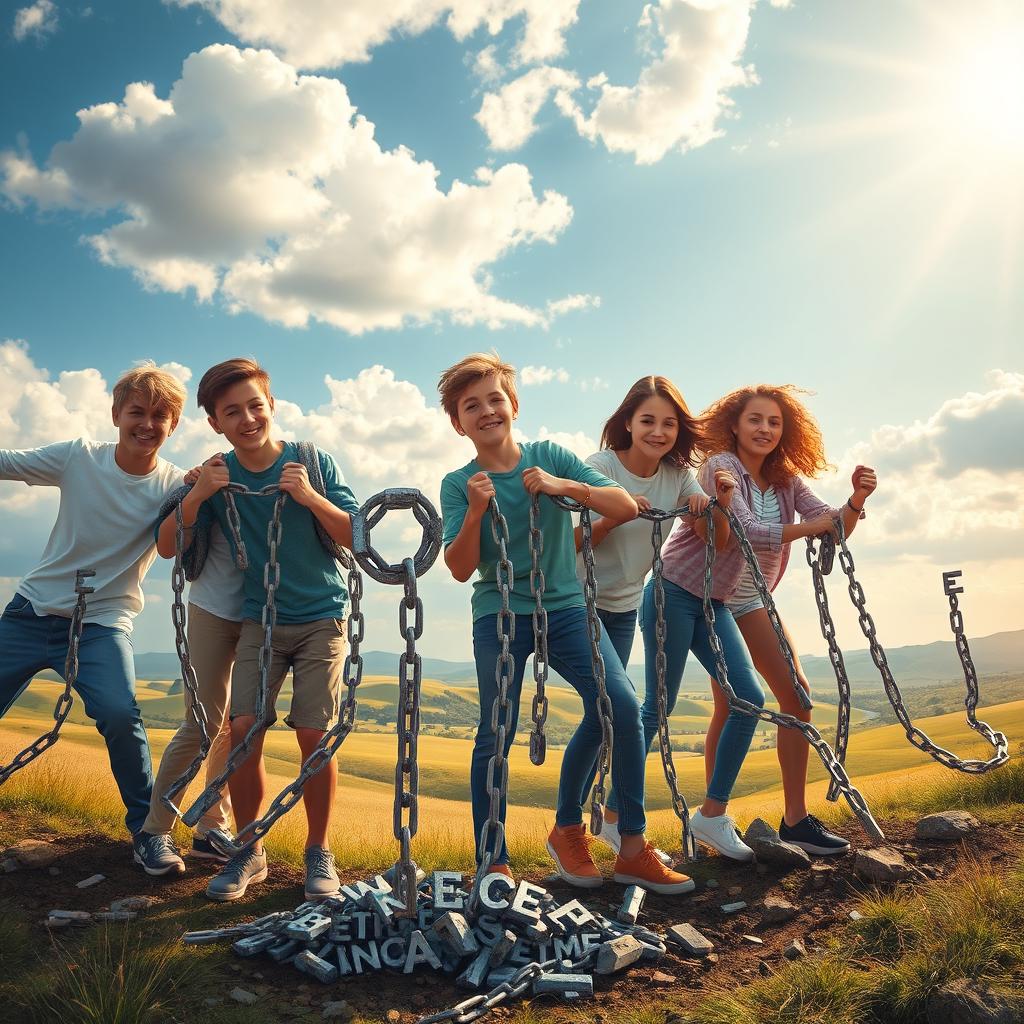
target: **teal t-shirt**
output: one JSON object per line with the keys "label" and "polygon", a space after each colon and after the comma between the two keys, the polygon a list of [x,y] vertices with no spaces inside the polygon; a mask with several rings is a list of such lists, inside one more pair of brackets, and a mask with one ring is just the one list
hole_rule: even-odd
{"label": "teal t-shirt", "polygon": [[[289,497],[283,506],[281,542],[279,546],[280,584],[276,593],[277,622],[296,624],[331,618],[345,618],[348,601],[348,592],[339,566],[322,545],[316,532],[312,513]],[[265,600],[264,567],[269,555],[268,527],[276,494],[256,497],[236,495],[235,502],[241,525],[241,535],[247,551],[249,566],[244,575],[244,617],[260,621]],[[252,472],[242,467],[233,451],[225,455],[230,479],[255,491],[279,481],[284,463],[300,461],[295,443],[286,442],[281,455],[273,465],[261,472]],[[358,511],[359,505],[333,458],[325,452],[317,450],[327,498],[337,507],[351,514]],[[228,525],[223,492],[205,500],[199,511],[199,520],[216,519],[235,554],[235,544]]]}
{"label": "teal t-shirt", "polygon": [[[536,466],[558,477],[585,483],[593,487],[619,486],[568,450],[550,441],[520,443],[521,459],[516,468],[505,473],[488,472],[494,484],[498,506],[508,523],[509,537],[507,548],[514,572],[514,585],[510,600],[511,611],[518,614],[532,613],[535,603],[530,590],[529,514],[531,498],[523,486],[522,473],[527,468]],[[584,598],[576,573],[576,554],[573,534],[574,518],[545,495],[540,496],[540,525],[544,540],[541,566],[545,575],[544,607],[551,611],[584,605]],[[481,522],[479,578],[473,582],[472,619],[498,613],[502,604],[496,583],[498,548],[492,536],[490,515],[485,515]],[[470,478],[482,469],[475,459],[465,466],[446,475],[441,486],[443,541],[446,547],[454,541],[462,527],[468,508],[467,485]]]}

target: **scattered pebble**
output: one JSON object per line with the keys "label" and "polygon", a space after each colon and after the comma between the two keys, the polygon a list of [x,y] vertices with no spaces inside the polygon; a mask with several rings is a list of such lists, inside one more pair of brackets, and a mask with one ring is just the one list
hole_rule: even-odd
{"label": "scattered pebble", "polygon": [[762,939],[758,937],[748,934],[742,936],[743,940],[749,943],[756,945],[763,945],[764,943]]}
{"label": "scattered pebble", "polygon": [[106,880],[106,876],[99,874],[95,874],[77,883],[76,887],[80,889],[89,888]]}
{"label": "scattered pebble", "polygon": [[807,952],[806,947],[800,939],[792,939],[783,950],[783,954],[786,959],[793,961],[801,958],[805,956]]}
{"label": "scattered pebble", "polygon": [[258,996],[254,993],[238,987],[234,987],[229,994],[229,998],[236,1002],[245,1005],[254,1005],[258,1000]]}
{"label": "scattered pebble", "polygon": [[721,904],[721,909],[724,913],[729,914],[735,913],[746,908],[748,903],[742,901],[738,901],[722,905]]}

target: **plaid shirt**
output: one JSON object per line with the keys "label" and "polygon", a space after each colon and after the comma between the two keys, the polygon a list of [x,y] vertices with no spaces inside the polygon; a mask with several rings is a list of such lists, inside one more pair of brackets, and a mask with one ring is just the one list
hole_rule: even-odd
{"label": "plaid shirt", "polygon": [[[775,487],[781,514],[781,523],[762,523],[751,510],[754,480],[735,453],[720,453],[711,457],[701,467],[699,479],[706,492],[714,495],[714,472],[718,469],[726,469],[739,481],[730,506],[755,550],[783,551],[776,587],[788,564],[790,544],[782,541],[782,526],[794,523],[796,512],[805,520],[828,513],[837,514],[841,511],[821,501],[800,477],[793,477],[785,485]],[[703,596],[706,543],[694,530],[692,518],[686,517],[680,520],[663,547],[664,578],[697,596]],[[712,598],[723,601],[729,600],[739,584],[746,562],[735,537],[731,536],[726,548],[716,552],[712,578]]]}

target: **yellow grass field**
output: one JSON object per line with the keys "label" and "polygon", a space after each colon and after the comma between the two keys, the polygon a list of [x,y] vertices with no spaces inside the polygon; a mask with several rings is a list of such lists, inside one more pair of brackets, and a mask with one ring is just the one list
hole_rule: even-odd
{"label": "yellow grass field", "polygon": [[[100,739],[91,723],[82,721],[79,701],[58,745],[0,789],[0,809],[28,801],[46,813],[81,807],[87,818],[99,817],[116,835],[122,814]],[[395,745],[393,734],[353,733],[341,751],[339,793],[333,843],[340,862],[354,866],[384,865],[394,859],[395,845],[391,832]],[[424,864],[469,864],[472,859],[472,840],[467,799],[470,740],[423,736],[420,742],[420,831],[415,845]],[[890,815],[910,787],[952,774],[910,746],[897,726],[869,730],[852,736],[846,767],[869,800],[883,800]],[[514,859],[524,866],[543,861],[543,841],[553,822],[553,806],[562,751],[549,748],[547,763],[539,768],[530,764],[527,749],[517,745],[511,753],[509,840]],[[775,750],[755,750],[747,757],[731,807],[741,823],[757,815],[776,819],[782,810]],[[0,724],[0,763],[48,727],[49,718],[36,707],[51,707],[57,684],[40,683],[36,693],[45,700],[17,704]],[[667,848],[678,849],[678,826],[670,809],[657,751],[648,760],[648,801],[651,838]],[[936,742],[963,755],[987,757],[987,745],[965,726],[961,712],[919,722]],[[266,741],[271,796],[293,778],[298,766],[297,748],[289,730],[274,729]],[[1013,751],[1024,738],[1024,704],[1023,700],[984,709],[983,718],[1009,735]],[[282,858],[295,859],[301,849],[302,813],[297,807],[271,834],[270,847]],[[703,757],[678,752],[676,763],[685,797],[692,804],[703,795]],[[820,802],[825,792],[824,769],[812,754],[811,798]],[[158,760],[173,730],[156,728],[149,730],[154,760]],[[170,699],[160,691],[141,687],[141,701]],[[845,813],[842,806],[825,805],[824,816],[834,820]]]}

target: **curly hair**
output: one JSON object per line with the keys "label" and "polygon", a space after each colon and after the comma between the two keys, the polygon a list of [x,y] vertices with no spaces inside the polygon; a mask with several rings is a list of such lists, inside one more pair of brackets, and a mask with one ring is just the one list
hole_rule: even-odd
{"label": "curly hair", "polygon": [[703,414],[707,455],[723,452],[736,452],[736,436],[734,432],[748,403],[755,398],[765,398],[776,402],[782,411],[783,429],[779,444],[765,459],[762,471],[768,482],[775,486],[782,486],[795,476],[814,477],[834,467],[826,458],[823,438],[818,424],[797,396],[812,393],[794,385],[768,385],[760,384],[735,390],[712,404]]}
{"label": "curly hair", "polygon": [[678,467],[693,465],[703,451],[704,443],[702,421],[692,415],[681,393],[673,383],[663,376],[650,375],[641,378],[633,384],[616,410],[604,425],[601,438],[601,448],[616,451],[628,450],[632,444],[632,438],[627,426],[641,404],[651,397],[662,397],[675,408],[678,421],[678,436],[671,449],[662,456],[662,461]]}

